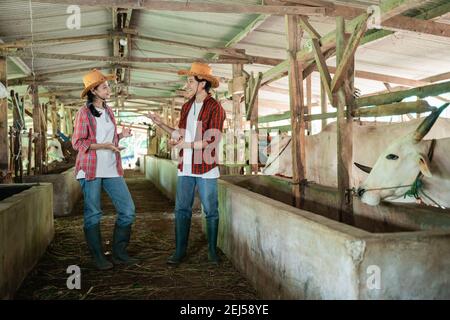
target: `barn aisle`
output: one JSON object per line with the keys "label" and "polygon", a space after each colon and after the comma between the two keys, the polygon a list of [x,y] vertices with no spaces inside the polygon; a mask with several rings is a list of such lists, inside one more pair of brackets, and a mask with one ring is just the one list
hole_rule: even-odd
{"label": "barn aisle", "polygon": [[[130,253],[143,259],[139,265],[127,267],[116,267],[109,271],[97,271],[91,262],[84,238],[82,220],[82,200],[74,209],[74,216],[55,219],[55,237],[45,254],[23,282],[15,297],[17,299],[258,299],[255,291],[249,283],[232,265],[222,253],[221,257],[223,261],[219,267],[210,266],[207,261],[207,245],[201,230],[200,212],[194,213],[187,261],[176,268],[166,266],[166,258],[174,251],[173,212],[174,204],[158,191],[151,182],[147,180],[139,173],[128,171],[125,176],[136,205],[136,223],[129,249]],[[103,242],[111,239],[115,218],[113,205],[104,192],[102,201],[104,213],[102,224]],[[69,265],[77,265],[81,267],[81,290],[67,290],[66,282],[69,275],[66,270]],[[110,240],[103,248],[110,251],[111,245]]]}

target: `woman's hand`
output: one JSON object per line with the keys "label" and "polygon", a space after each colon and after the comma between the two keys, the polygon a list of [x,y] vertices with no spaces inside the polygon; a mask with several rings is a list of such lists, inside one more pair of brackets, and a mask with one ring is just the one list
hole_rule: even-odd
{"label": "woman's hand", "polygon": [[124,151],[125,147],[117,147],[112,143],[106,143],[105,145],[105,149],[106,149],[110,150],[114,152],[118,152],[120,153],[123,149]]}
{"label": "woman's hand", "polygon": [[131,128],[127,127],[123,127],[123,129],[121,133],[122,138],[124,138],[131,137],[132,135],[132,133]]}

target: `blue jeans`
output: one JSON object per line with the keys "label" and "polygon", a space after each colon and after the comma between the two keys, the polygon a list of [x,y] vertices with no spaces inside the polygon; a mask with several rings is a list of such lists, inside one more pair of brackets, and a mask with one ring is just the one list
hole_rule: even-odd
{"label": "blue jeans", "polygon": [[130,193],[123,177],[115,177],[113,178],[98,178],[88,181],[85,179],[78,179],[82,189],[84,197],[84,226],[87,229],[99,223],[102,217],[101,202],[101,192],[102,186],[112,200],[118,214],[116,223],[123,228],[133,223],[135,218],[135,206]]}
{"label": "blue jeans", "polygon": [[195,195],[195,187],[198,187],[200,198],[206,218],[207,219],[215,220],[219,219],[218,210],[218,202],[217,179],[205,179],[197,177],[183,176],[179,176],[177,182],[175,213],[176,217],[191,218],[192,214],[192,207]]}

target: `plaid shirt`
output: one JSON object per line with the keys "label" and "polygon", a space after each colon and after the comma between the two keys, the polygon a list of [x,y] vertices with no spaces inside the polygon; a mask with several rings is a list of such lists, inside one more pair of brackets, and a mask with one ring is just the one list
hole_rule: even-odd
{"label": "plaid shirt", "polygon": [[[208,95],[203,102],[203,106],[198,117],[199,124],[201,121],[201,131],[198,127],[196,134],[195,141],[205,141],[209,144],[207,147],[201,150],[196,148],[193,153],[192,166],[192,174],[204,174],[217,166],[219,153],[215,149],[219,147],[219,143],[224,122],[226,118],[226,113],[222,106],[215,99]],[[186,130],[187,124],[187,118],[190,110],[195,100],[195,96],[182,106],[178,128]],[[178,169],[182,171],[183,165],[183,149],[181,149],[180,153]],[[216,130],[208,131],[213,134],[209,135],[207,131],[214,128]]]}
{"label": "plaid shirt", "polygon": [[[89,148],[92,143],[96,143],[96,121],[94,117],[87,106],[85,104],[78,112],[76,116],[72,138],[72,143],[74,150],[78,151],[76,160],[75,175],[82,169],[85,173],[86,180],[94,180],[96,177],[96,173],[97,159],[96,150],[92,150]],[[117,128],[113,112],[110,108],[106,106],[106,110],[114,125],[115,135],[114,133],[113,144],[118,147],[119,138],[117,132]],[[117,172],[121,177],[123,173],[120,154],[116,152],[116,158]]]}

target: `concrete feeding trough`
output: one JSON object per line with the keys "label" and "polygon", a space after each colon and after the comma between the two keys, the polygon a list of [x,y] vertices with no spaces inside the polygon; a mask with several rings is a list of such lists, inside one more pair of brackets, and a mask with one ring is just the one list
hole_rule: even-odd
{"label": "concrete feeding trough", "polygon": [[43,183],[38,185],[26,184],[0,185],[0,287],[0,299],[8,299],[12,298],[26,276],[32,269],[45,251],[47,247],[52,240],[54,235],[53,212],[53,202],[52,185],[48,183]]}
{"label": "concrete feeding trough", "polygon": [[[434,208],[399,204],[386,204],[376,207],[370,207],[354,200],[354,226],[338,222],[338,198],[336,189],[311,184],[305,191],[305,211],[291,206],[291,187],[289,180],[270,176],[223,176],[219,181],[219,203],[220,225],[218,245],[234,264],[250,281],[263,298],[276,299],[450,299],[450,214],[446,211]],[[173,161],[146,156],[146,177],[167,194],[176,192],[176,167]]]}
{"label": "concrete feeding trough", "polygon": [[81,199],[82,193],[79,183],[75,178],[74,172],[75,168],[73,167],[61,173],[30,176],[24,176],[22,180],[26,183],[45,182],[52,183],[53,187],[53,194],[54,206],[53,210],[54,216],[65,216],[70,215],[75,204]]}
{"label": "concrete feeding trough", "polygon": [[450,213],[434,208],[417,208],[410,205],[389,204],[376,207],[367,206],[354,199],[354,226],[338,222],[337,193],[335,189],[312,185],[305,190],[306,210],[297,209],[283,202],[291,203],[290,186],[288,179],[264,176],[225,177],[219,182],[220,226],[220,247],[249,279],[264,298],[281,299],[450,299]]}

